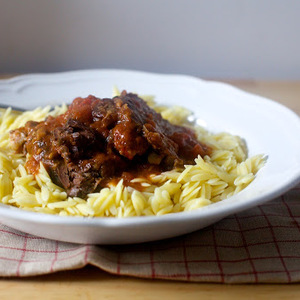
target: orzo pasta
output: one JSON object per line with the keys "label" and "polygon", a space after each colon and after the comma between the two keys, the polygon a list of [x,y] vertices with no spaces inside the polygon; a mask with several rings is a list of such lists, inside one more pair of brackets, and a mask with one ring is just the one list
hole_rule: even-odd
{"label": "orzo pasta", "polygon": [[[2,203],[14,206],[31,211],[65,216],[106,217],[123,217],[160,215],[197,209],[225,199],[241,191],[254,180],[255,175],[265,162],[263,154],[247,158],[247,148],[242,138],[226,133],[211,133],[203,128],[190,123],[188,119],[190,112],[182,107],[167,107],[155,104],[153,97],[140,96],[156,111],[161,114],[163,118],[176,125],[191,127],[195,130],[198,140],[206,144],[212,149],[210,155],[198,155],[191,164],[185,164],[181,167],[175,167],[170,170],[159,173],[155,172],[148,177],[138,176],[130,180],[131,184],[124,184],[124,179],[108,181],[106,186],[95,192],[88,193],[86,197],[70,196],[64,188],[54,183],[42,162],[40,162],[39,171],[35,174],[31,174],[25,166],[27,157],[21,153],[16,153],[12,146],[9,135],[11,131],[24,126],[27,121],[41,122],[48,116],[58,116],[66,112],[68,107],[64,105],[54,108],[46,107],[20,113],[16,113],[10,109],[3,111],[0,118],[0,197]],[[135,188],[138,184],[141,188]]]}

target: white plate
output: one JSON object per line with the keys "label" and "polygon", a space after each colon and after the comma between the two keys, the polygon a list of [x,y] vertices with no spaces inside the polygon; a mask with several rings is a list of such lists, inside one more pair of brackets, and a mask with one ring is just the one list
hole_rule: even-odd
{"label": "white plate", "polygon": [[231,214],[256,206],[282,194],[297,184],[300,180],[300,121],[297,115],[282,105],[267,99],[244,92],[225,84],[214,82],[208,82],[191,77],[178,75],[165,75],[123,70],[88,70],[71,72],[50,74],[37,74],[21,76],[8,80],[0,80],[0,103],[31,109],[39,106],[59,104],[63,102],[70,103],[75,97],[93,94],[99,97],[111,97],[113,86],[117,86],[130,92],[155,95],[157,102],[173,105],[182,105],[192,110],[200,121],[210,130],[216,132],[224,131],[242,136],[247,142],[250,156],[263,153],[268,156],[266,165],[259,171],[255,180],[244,190],[235,196],[221,202],[190,212],[186,212],[155,217],[135,217],[124,219],[100,218],[62,217],[28,212],[5,205],[0,205],[0,221],[13,228],[42,237],[64,241],[79,243],[119,244],[142,242],[164,239],[191,232],[205,227]]}

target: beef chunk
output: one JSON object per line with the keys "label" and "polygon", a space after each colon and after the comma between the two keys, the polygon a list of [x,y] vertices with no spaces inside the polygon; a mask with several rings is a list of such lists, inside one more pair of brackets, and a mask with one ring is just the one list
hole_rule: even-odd
{"label": "beef chunk", "polygon": [[124,92],[120,95],[111,99],[101,99],[91,96],[84,98],[76,98],[69,107],[66,113],[56,117],[48,117],[45,121],[39,122],[28,121],[25,126],[11,132],[11,138],[15,151],[30,155],[25,165],[28,171],[34,174],[38,172],[40,161],[44,164],[53,181],[66,189],[68,195],[84,197],[89,193],[97,191],[113,178],[118,178],[122,173],[139,175],[139,170],[143,170],[143,175],[146,169],[163,171],[182,166],[188,163],[192,163],[197,155],[203,156],[210,153],[211,149],[197,140],[194,131],[188,128],[171,124],[147,105],[138,95]]}

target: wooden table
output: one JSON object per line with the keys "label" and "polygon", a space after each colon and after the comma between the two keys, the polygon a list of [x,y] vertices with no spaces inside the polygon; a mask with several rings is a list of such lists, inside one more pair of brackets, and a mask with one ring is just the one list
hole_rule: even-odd
{"label": "wooden table", "polygon": [[[82,269],[57,273],[38,277],[24,278],[0,279],[0,299],[96,299],[174,299],[220,299],[224,300],[229,299],[254,299],[258,300],[263,299],[300,299],[300,284],[285,284],[279,285],[271,284],[249,285],[238,285],[193,283],[155,280],[156,281],[125,277],[120,277],[108,274],[92,266],[89,266]],[[292,109],[300,115],[300,81],[290,82],[276,81],[243,81],[233,80],[227,82],[249,92],[265,96],[282,103]],[[2,75],[0,78],[5,78],[10,77]]]}

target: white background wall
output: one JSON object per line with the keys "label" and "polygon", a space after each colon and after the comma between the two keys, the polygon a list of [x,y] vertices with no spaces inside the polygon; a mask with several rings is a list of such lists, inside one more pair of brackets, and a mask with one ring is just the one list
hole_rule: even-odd
{"label": "white background wall", "polygon": [[23,72],[47,72],[93,68],[123,68],[168,73],[182,73],[208,78],[231,78],[300,79],[300,0],[294,0],[85,0],[0,0],[0,73]]}

